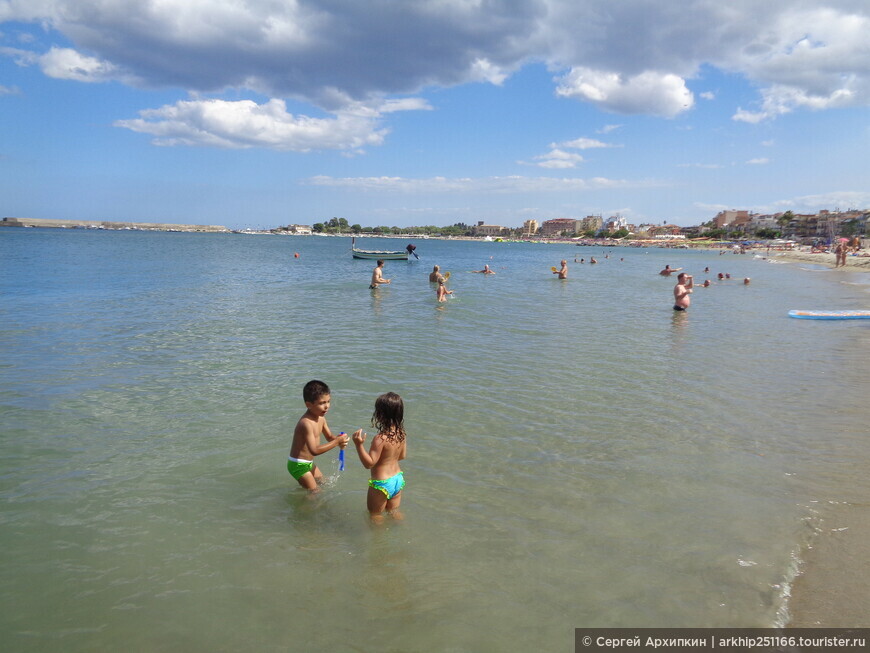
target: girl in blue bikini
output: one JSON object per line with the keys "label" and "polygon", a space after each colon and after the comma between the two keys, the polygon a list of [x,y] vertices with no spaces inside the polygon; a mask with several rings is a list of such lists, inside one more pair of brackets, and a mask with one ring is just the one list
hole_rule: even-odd
{"label": "girl in blue bikini", "polygon": [[378,434],[373,438],[368,453],[363,446],[367,435],[360,428],[352,435],[360,460],[365,468],[371,470],[367,499],[367,506],[372,523],[384,523],[383,511],[389,512],[394,519],[403,519],[399,510],[402,490],[406,484],[398,463],[406,457],[406,436],[403,423],[403,401],[398,394],[390,392],[380,396],[376,399],[374,412],[372,418],[372,425],[378,429]]}

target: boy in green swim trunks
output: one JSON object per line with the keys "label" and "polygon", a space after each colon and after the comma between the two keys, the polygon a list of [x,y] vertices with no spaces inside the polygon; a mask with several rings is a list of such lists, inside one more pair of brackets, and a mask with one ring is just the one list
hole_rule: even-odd
{"label": "boy in green swim trunks", "polygon": [[[314,456],[323,454],[337,446],[343,448],[348,444],[348,435],[333,436],[324,418],[330,407],[331,397],[329,387],[319,380],[311,380],[303,387],[303,397],[307,410],[296,425],[287,465],[290,473],[301,485],[311,493],[318,492],[323,476],[313,461]],[[320,445],[320,434],[326,438],[327,444]]]}
{"label": "boy in green swim trunks", "polygon": [[378,524],[384,521],[383,513],[385,510],[396,519],[403,519],[399,510],[402,491],[405,485],[403,473],[399,467],[399,462],[406,457],[406,436],[403,423],[403,401],[398,394],[390,392],[377,397],[371,424],[378,429],[378,433],[373,439],[368,453],[363,449],[366,435],[360,428],[352,436],[360,459],[364,467],[372,471],[367,496],[367,506],[372,522]]}

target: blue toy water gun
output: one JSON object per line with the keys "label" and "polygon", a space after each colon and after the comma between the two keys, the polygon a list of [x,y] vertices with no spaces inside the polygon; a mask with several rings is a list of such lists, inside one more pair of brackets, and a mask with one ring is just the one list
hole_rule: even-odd
{"label": "blue toy water gun", "polygon": [[[338,456],[339,471],[345,471],[345,452],[344,448],[340,448]],[[340,432],[340,436],[346,435],[344,431]]]}

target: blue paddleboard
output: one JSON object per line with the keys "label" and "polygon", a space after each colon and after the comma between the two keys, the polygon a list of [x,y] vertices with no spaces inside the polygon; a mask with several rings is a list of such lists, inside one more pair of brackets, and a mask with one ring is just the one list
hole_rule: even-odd
{"label": "blue paddleboard", "polygon": [[792,310],[788,313],[790,317],[802,319],[818,319],[831,320],[854,319],[870,319],[870,310],[845,310],[829,311],[807,310]]}

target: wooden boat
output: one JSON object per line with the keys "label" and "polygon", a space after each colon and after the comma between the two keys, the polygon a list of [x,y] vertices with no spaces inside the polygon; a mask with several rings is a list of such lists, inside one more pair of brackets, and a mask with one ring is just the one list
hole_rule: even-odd
{"label": "wooden boat", "polygon": [[409,254],[407,250],[398,251],[376,250],[364,250],[355,248],[355,238],[352,238],[352,256],[357,259],[382,260],[408,260]]}

